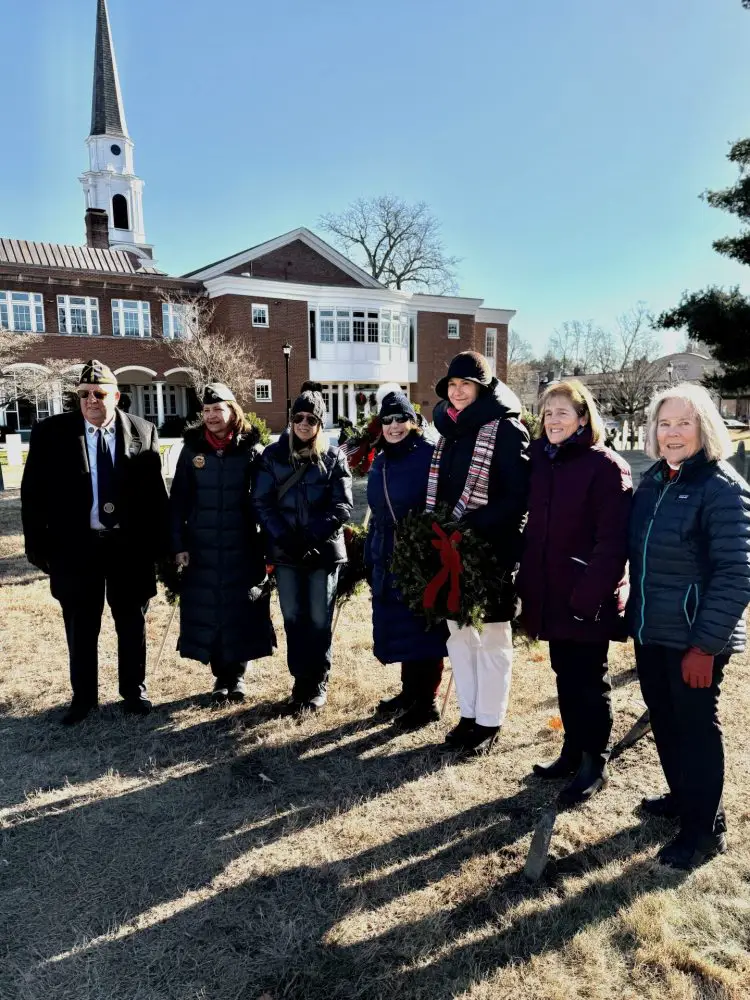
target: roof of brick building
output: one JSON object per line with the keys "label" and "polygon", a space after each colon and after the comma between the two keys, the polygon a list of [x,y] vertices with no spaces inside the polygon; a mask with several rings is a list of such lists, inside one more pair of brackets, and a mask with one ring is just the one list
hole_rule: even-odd
{"label": "roof of brick building", "polygon": [[164,273],[152,265],[146,264],[135,254],[122,250],[93,248],[86,246],[78,246],[20,240],[0,237],[0,264],[23,264],[29,266],[96,272],[139,275],[160,275]]}

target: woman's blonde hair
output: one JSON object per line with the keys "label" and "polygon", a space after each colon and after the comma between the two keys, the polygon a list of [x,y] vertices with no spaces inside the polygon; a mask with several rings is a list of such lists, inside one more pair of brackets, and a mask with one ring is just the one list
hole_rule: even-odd
{"label": "woman's blonde hair", "polygon": [[593,396],[588,388],[578,380],[573,379],[558,382],[551,385],[543,392],[539,406],[539,411],[542,418],[542,432],[543,428],[544,408],[550,398],[556,396],[563,396],[570,402],[579,417],[588,417],[588,424],[591,428],[591,434],[592,444],[600,443],[604,437],[604,425]]}
{"label": "woman's blonde hair", "polygon": [[660,408],[665,401],[671,399],[680,400],[688,405],[697,421],[701,445],[708,461],[717,461],[728,457],[733,454],[734,448],[728,431],[718,410],[709,393],[703,386],[690,383],[682,383],[657,394],[650,403],[647,416],[646,452],[653,459],[661,458],[657,437],[657,427]]}

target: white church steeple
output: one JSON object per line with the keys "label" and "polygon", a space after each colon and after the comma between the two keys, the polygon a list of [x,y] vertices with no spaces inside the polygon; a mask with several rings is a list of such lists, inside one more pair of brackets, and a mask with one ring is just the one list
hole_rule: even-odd
{"label": "white church steeple", "polygon": [[109,243],[112,248],[134,251],[142,256],[152,257],[152,249],[146,242],[143,212],[143,181],[134,174],[134,144],[128,133],[121,93],[110,27],[107,0],[97,0],[97,15],[91,129],[87,141],[90,169],[80,177],[84,188],[87,209],[95,209],[107,212],[109,229]]}

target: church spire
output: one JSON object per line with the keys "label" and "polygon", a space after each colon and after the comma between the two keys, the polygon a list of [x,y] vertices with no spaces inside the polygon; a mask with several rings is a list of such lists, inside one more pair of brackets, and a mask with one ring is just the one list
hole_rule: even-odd
{"label": "church spire", "polygon": [[107,0],[97,0],[97,17],[91,127],[91,135],[106,135],[127,137],[128,133],[120,87],[108,13]]}

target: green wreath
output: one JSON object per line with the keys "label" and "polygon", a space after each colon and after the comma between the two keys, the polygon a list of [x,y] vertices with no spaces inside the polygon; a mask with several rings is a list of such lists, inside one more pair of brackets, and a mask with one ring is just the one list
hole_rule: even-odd
{"label": "green wreath", "polygon": [[411,610],[424,616],[428,628],[442,620],[455,620],[461,627],[472,626],[481,631],[486,615],[493,605],[500,600],[505,583],[491,546],[471,529],[457,523],[448,507],[439,504],[434,512],[411,512],[398,524],[391,568],[404,601]]}

